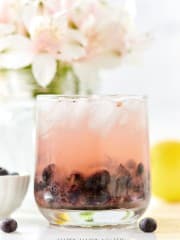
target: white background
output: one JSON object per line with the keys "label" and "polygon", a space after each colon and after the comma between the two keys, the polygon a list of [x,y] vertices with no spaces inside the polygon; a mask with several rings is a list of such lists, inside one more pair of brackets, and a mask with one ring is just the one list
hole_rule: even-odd
{"label": "white background", "polygon": [[152,39],[141,56],[138,59],[138,63],[134,64],[125,64],[118,69],[105,74],[104,73],[104,78],[102,92],[106,93],[139,94],[148,95],[149,99],[150,125],[150,130],[151,139],[153,142],[160,139],[175,138],[180,138],[180,0],[136,0],[137,6],[137,19],[136,19],[139,29],[152,35]]}

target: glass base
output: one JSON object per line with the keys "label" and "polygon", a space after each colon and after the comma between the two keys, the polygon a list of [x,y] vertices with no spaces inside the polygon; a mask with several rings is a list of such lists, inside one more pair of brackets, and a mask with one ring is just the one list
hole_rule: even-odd
{"label": "glass base", "polygon": [[39,208],[41,212],[48,220],[51,225],[61,226],[68,227],[83,227],[87,228],[96,227],[112,227],[119,226],[117,227],[127,228],[134,227],[135,223],[136,223],[138,218],[142,215],[145,210],[145,208],[124,209],[104,210],[95,210],[91,211],[85,210],[62,210],[56,209],[58,210],[43,208]]}

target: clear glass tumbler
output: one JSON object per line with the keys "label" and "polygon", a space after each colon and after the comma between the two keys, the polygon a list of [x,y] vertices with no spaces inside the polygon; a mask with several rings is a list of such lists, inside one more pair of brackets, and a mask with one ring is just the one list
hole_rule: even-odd
{"label": "clear glass tumbler", "polygon": [[66,226],[94,227],[111,226],[126,226],[133,225],[146,209],[150,198],[149,150],[146,98],[141,96],[71,96],[43,95],[38,97],[37,102],[37,158],[34,190],[37,204],[42,214],[48,219],[51,224]]}

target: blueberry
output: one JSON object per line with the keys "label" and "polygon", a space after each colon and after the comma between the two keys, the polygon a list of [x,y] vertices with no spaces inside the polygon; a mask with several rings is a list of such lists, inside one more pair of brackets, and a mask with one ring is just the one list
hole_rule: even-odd
{"label": "blueberry", "polygon": [[136,198],[140,199],[144,199],[145,195],[146,195],[145,191],[146,187],[145,187],[143,179],[139,178],[133,178],[131,182],[128,185],[128,193],[130,196],[134,196]]}
{"label": "blueberry", "polygon": [[89,191],[89,190],[93,191],[97,191],[101,190],[106,189],[107,186],[110,182],[110,175],[108,171],[107,170],[103,170],[98,172],[97,172],[89,177],[87,179],[85,183],[85,189]]}
{"label": "blueberry", "polygon": [[143,187],[139,184],[134,184],[133,187],[133,191],[138,193],[141,192],[142,188]]}
{"label": "blueberry", "polygon": [[58,196],[60,193],[60,187],[58,182],[55,182],[51,184],[48,188],[50,192],[52,195],[53,196]]}
{"label": "blueberry", "polygon": [[10,175],[15,176],[19,176],[19,173],[15,172],[11,173],[10,174]]}
{"label": "blueberry", "polygon": [[82,187],[84,184],[84,178],[82,174],[77,172],[73,173],[72,173],[68,179],[68,185],[71,186],[75,186]]}
{"label": "blueberry", "polygon": [[121,164],[120,164],[117,170],[118,175],[121,176],[130,176],[130,172]]}
{"label": "blueberry", "polygon": [[83,191],[84,183],[84,178],[82,174],[78,172],[75,172],[71,174],[67,179],[66,186],[67,191],[66,198],[67,196],[67,201],[68,201],[72,204],[76,204],[78,202],[79,198]]}
{"label": "blueberry", "polygon": [[125,192],[126,193],[128,189],[128,186],[131,180],[131,177],[129,176],[122,176],[118,178],[117,177],[116,184],[116,195],[118,196],[123,194],[123,196]]}
{"label": "blueberry", "polygon": [[139,163],[136,169],[136,176],[141,176],[144,172],[144,167],[142,163]]}
{"label": "blueberry", "polygon": [[141,220],[139,224],[139,228],[144,232],[148,232],[149,233],[153,232],[157,229],[157,225],[156,221],[152,218],[145,218]]}
{"label": "blueberry", "polygon": [[144,191],[144,184],[143,179],[137,178],[133,178],[135,179],[131,179],[131,180],[128,184],[128,188],[132,190],[134,192],[138,193],[142,191]]}
{"label": "blueberry", "polygon": [[53,179],[54,175],[55,168],[55,164],[51,164],[49,165],[45,168],[44,169],[42,175],[43,181],[47,183],[48,184],[50,184]]}
{"label": "blueberry", "polygon": [[34,188],[35,192],[43,191],[46,187],[47,186],[45,182],[41,181],[39,182],[35,181]]}
{"label": "blueberry", "polygon": [[7,170],[2,168],[0,168],[0,176],[5,176],[9,174]]}
{"label": "blueberry", "polygon": [[0,227],[1,225],[1,230],[6,233],[10,233],[15,232],[18,226],[17,222],[15,221],[17,220],[11,219],[6,219],[2,221]]}
{"label": "blueberry", "polygon": [[88,205],[95,205],[104,204],[110,200],[111,198],[109,192],[102,190],[101,191],[95,192],[92,193],[87,196],[87,201]]}
{"label": "blueberry", "polygon": [[68,199],[70,203],[75,204],[77,203],[82,192],[81,193],[80,189],[76,188],[73,189],[73,187],[68,193]]}
{"label": "blueberry", "polygon": [[110,200],[111,197],[110,196],[109,192],[105,191],[101,190],[103,191],[101,191],[97,194],[96,199],[99,203],[105,203]]}
{"label": "blueberry", "polygon": [[123,190],[127,188],[130,181],[131,181],[131,177],[129,176],[123,176],[119,177],[116,181],[118,188],[124,189]]}

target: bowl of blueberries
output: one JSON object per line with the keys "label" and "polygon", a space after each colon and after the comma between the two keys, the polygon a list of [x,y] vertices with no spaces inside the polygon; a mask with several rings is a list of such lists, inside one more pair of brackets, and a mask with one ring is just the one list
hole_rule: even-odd
{"label": "bowl of blueberries", "polygon": [[7,169],[0,167],[0,201],[1,205],[0,210],[0,219],[6,218],[10,216],[16,209],[20,207],[24,199],[28,189],[30,179],[30,175],[20,175],[19,173],[15,172],[10,173]]}

